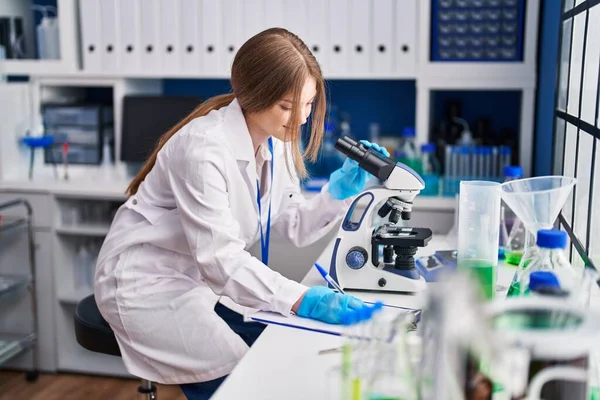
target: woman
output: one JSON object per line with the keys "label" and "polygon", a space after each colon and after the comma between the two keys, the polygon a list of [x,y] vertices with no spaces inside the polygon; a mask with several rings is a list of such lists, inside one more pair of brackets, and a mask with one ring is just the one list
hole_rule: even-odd
{"label": "woman", "polygon": [[[125,366],[132,375],[160,383],[179,384],[189,399],[207,399],[243,356],[262,329],[262,324],[243,324],[241,315],[233,311],[246,307],[317,319],[329,323],[340,323],[343,312],[365,306],[360,300],[334,292],[325,287],[309,288],[287,279],[267,267],[270,227],[287,237],[298,246],[308,245],[323,237],[345,212],[353,196],[364,188],[368,175],[349,159],[331,178],[320,194],[308,201],[301,196],[298,177],[307,176],[300,148],[300,129],[315,107],[306,155],[314,161],[321,142],[326,100],[323,78],[315,58],[298,37],[283,29],[269,29],[251,38],[239,49],[232,66],[231,83],[234,93],[210,98],[162,137],[153,153],[128,188],[129,198],[117,213],[98,258],[95,280],[95,296],[100,311],[115,332]],[[259,238],[262,244],[262,260],[252,257],[246,250]]]}

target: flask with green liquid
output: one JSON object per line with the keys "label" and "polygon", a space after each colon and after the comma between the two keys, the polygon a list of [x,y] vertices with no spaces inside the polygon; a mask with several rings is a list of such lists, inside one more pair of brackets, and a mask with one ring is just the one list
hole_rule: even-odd
{"label": "flask with green liquid", "polygon": [[[526,228],[522,222],[504,201],[502,201],[501,208],[500,247],[505,257],[507,263],[513,265],[519,265],[523,252],[526,241]],[[506,166],[503,171],[504,177],[504,182],[507,182],[522,178],[523,174],[523,169],[519,166]]]}
{"label": "flask with green liquid", "polygon": [[554,229],[549,230],[539,230],[537,236],[536,244],[539,250],[536,257],[529,263],[521,267],[514,277],[508,292],[508,296],[521,296],[528,295],[528,291],[532,274],[539,271],[548,271],[553,273],[558,280],[560,288],[574,294],[577,285],[581,282],[581,273],[571,266],[564,252],[567,242],[567,235],[565,231]]}

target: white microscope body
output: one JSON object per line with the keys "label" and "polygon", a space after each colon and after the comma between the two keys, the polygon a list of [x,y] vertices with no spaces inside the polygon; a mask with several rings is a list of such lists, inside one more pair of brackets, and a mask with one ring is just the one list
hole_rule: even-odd
{"label": "white microscope body", "polygon": [[[414,255],[419,247],[427,246],[432,234],[430,229],[403,227],[396,225],[400,217],[404,220],[410,219],[413,200],[424,187],[424,182],[416,172],[404,165],[373,151],[367,149],[351,139],[346,137],[338,140],[349,142],[336,147],[354,160],[359,161],[359,165],[372,174],[378,177],[381,184],[367,188],[357,196],[347,212],[336,238],[330,268],[330,274],[343,289],[374,291],[407,292],[413,293],[423,291],[426,287],[426,282],[414,266]],[[379,249],[383,245],[383,260],[380,260]],[[350,143],[353,148],[345,148]],[[358,154],[355,147],[360,147]]]}

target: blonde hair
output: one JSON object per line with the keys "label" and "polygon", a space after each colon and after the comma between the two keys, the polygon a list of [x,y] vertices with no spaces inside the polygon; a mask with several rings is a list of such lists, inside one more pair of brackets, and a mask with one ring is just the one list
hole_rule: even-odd
{"label": "blonde hair", "polygon": [[308,144],[304,152],[300,151],[301,141],[301,127],[292,123],[293,128],[286,131],[285,142],[289,141],[291,145],[293,164],[298,177],[302,178],[308,176],[304,160],[315,161],[322,141],[324,121],[326,112],[325,84],[320,67],[314,56],[302,40],[294,34],[282,28],[271,28],[257,34],[244,43],[237,52],[232,65],[231,78],[232,93],[215,96],[202,103],[187,116],[161,136],[154,150],[128,187],[126,193],[131,196],[136,193],[140,185],[155,164],[158,153],[168,140],[193,119],[206,115],[211,111],[228,105],[236,97],[245,115],[249,115],[263,111],[271,107],[286,95],[291,94],[293,100],[290,121],[300,121],[301,93],[304,85],[311,76],[316,82],[316,94],[311,121],[311,130]]}

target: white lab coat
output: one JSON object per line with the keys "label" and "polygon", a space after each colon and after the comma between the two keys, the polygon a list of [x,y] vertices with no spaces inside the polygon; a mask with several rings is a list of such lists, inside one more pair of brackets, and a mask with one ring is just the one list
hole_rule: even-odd
{"label": "white lab coat", "polygon": [[[208,381],[228,374],[249,348],[213,311],[220,296],[241,306],[289,315],[292,306],[307,288],[282,276],[246,251],[259,237],[256,185],[257,174],[253,145],[239,104],[235,99],[230,105],[193,120],[172,137],[159,153],[155,165],[138,190],[118,211],[98,257],[95,279],[95,296],[101,313],[114,330],[126,368],[133,375],[160,383],[173,384]],[[267,222],[268,198],[272,194],[272,230],[284,235],[298,246],[308,245],[324,236],[343,215],[349,205],[349,200],[340,201],[332,199],[325,188],[316,196],[308,200],[302,197],[297,179],[290,176],[285,166],[284,153],[290,147],[274,138],[274,179],[271,187],[268,179],[262,196],[263,224]],[[262,169],[270,172],[270,156],[266,144],[260,149],[267,161]]]}

